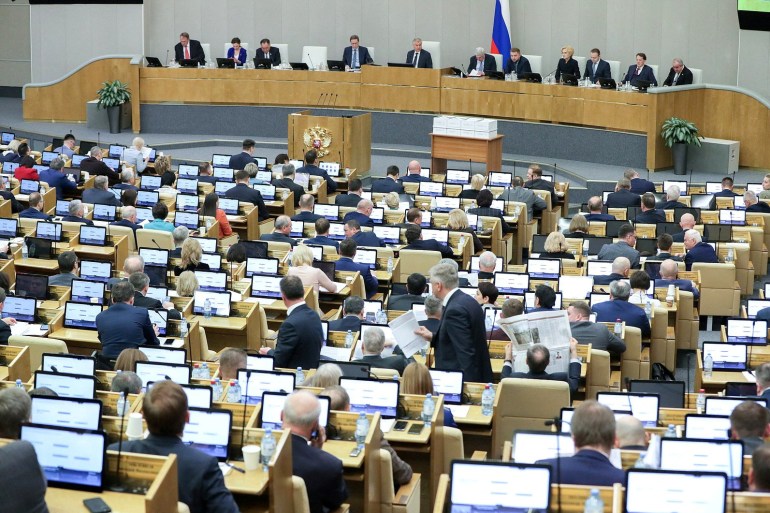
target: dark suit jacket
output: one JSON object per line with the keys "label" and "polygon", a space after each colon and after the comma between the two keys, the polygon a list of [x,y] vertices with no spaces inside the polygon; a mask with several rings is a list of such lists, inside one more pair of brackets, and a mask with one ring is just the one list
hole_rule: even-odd
{"label": "dark suit jacket", "polygon": [[258,208],[258,217],[260,221],[266,220],[269,216],[266,206],[260,192],[254,189],[248,185],[243,183],[238,183],[227,191],[224,198],[232,199],[236,199],[242,202],[251,203]]}
{"label": "dark suit jacket", "polygon": [[[755,317],[756,320],[761,320],[770,321],[770,307],[766,308],[765,308],[758,311]],[[770,390],[767,391],[767,395],[766,397],[770,398]],[[765,395],[764,392],[763,395]]]}
{"label": "dark suit jacket", "polygon": [[305,240],[305,244],[313,244],[320,245],[331,246],[338,250],[339,250],[339,242],[326,236],[318,236],[311,238]]}
{"label": "dark suit jacket", "polygon": [[[497,71],[497,67],[495,58],[491,54],[486,54],[483,63],[483,70],[485,73],[489,71]],[[475,55],[470,58],[468,69],[467,68],[467,73],[469,74],[477,68],[478,61]]]}
{"label": "dark suit jacket", "polygon": [[330,322],[329,323],[329,331],[341,331],[345,332],[350,331],[356,332],[360,331],[361,327],[361,319],[354,315],[348,315],[344,317]]}
{"label": "dark suit jacket", "polygon": [[673,242],[684,242],[684,237],[685,231],[684,231],[676,233],[672,235]]}
{"label": "dark suit jacket", "polygon": [[373,181],[371,187],[371,193],[384,193],[395,192],[400,194],[404,192],[403,185],[397,181],[387,177],[379,179]]}
{"label": "dark suit jacket", "polygon": [[555,78],[557,82],[560,80],[562,74],[571,74],[579,78],[580,76],[580,71],[578,62],[574,58],[570,58],[567,62],[563,58],[558,61],[556,70],[555,74]]}
{"label": "dark suit jacket", "polygon": [[599,78],[611,79],[611,69],[609,63],[601,58],[596,65],[596,72],[594,72],[594,64],[592,60],[588,58],[585,68],[583,78],[587,78],[590,79],[591,83],[596,83]]}
{"label": "dark suit jacket", "polygon": [[531,65],[526,57],[522,56],[518,60],[515,64],[512,59],[508,59],[505,65],[504,70],[506,74],[515,73],[518,75],[525,73],[532,73]]}
{"label": "dark suit jacket", "polygon": [[751,212],[770,213],[770,205],[760,200],[759,202],[746,208],[746,212]]}
{"label": "dark suit jacket", "polygon": [[3,498],[3,511],[11,513],[49,513],[45,500],[46,490],[46,479],[39,464],[34,447],[30,442],[18,440],[0,447],[0,494]]}
{"label": "dark suit jacket", "polygon": [[609,208],[623,208],[631,206],[635,206],[637,207],[641,205],[641,197],[626,189],[619,189],[621,190],[609,194],[605,204]]}
{"label": "dark suit jacket", "polygon": [[442,258],[453,258],[453,251],[450,246],[446,246],[433,239],[424,240],[420,239],[414,241],[410,244],[406,245],[403,249],[410,250],[435,251],[440,252]]}
{"label": "dark suit jacket", "polygon": [[683,291],[687,291],[693,293],[694,298],[699,298],[699,292],[697,288],[693,287],[691,280],[678,279],[674,280],[660,279],[655,279],[655,287],[667,287],[672,284],[676,287]]}
{"label": "dark suit jacket", "polygon": [[335,198],[335,204],[340,206],[349,207],[357,207],[358,203],[363,199],[360,195],[347,193],[345,194],[338,194]]}
{"label": "dark suit jacket", "polygon": [[[49,187],[55,188],[56,190],[57,199],[64,199],[65,192],[72,193],[77,190],[77,184],[69,180],[66,175],[59,171],[48,168],[39,173],[39,178],[41,182],[45,182],[49,184]],[[91,189],[86,189],[86,191]]]}
{"label": "dark suit jacket", "polygon": [[476,207],[468,210],[468,213],[474,214],[478,216],[487,217],[496,217],[500,219],[501,227],[503,234],[511,233],[513,230],[508,224],[505,219],[501,210],[495,208],[485,207]]}
{"label": "dark suit jacket", "polygon": [[261,47],[257,50],[254,57],[260,59],[269,58],[272,66],[277,66],[281,64],[280,50],[276,47],[271,46],[269,50],[268,57],[266,57]]}
{"label": "dark suit jacket", "polygon": [[403,295],[390,296],[387,306],[387,310],[407,311],[411,310],[411,306],[414,304],[424,304],[425,298],[421,295],[413,295],[408,293]]}
{"label": "dark suit jacket", "polygon": [[84,224],[88,226],[94,226],[93,221],[92,221],[88,219],[76,216],[67,215],[62,217],[62,221],[64,222],[68,222],[79,223]]}
{"label": "dark suit jacket", "polygon": [[83,190],[82,197],[82,201],[85,203],[110,205],[118,207],[122,207],[122,204],[111,192],[104,190],[92,188],[88,188]]}
{"label": "dark suit jacket", "polygon": [[492,381],[492,371],[486,337],[485,320],[484,314],[479,304],[470,296],[457,289],[451,296],[447,304],[443,309],[441,321],[438,332],[434,334],[431,344],[435,349],[435,364],[437,368],[457,370],[463,370],[466,381],[487,383]]}
{"label": "dark suit jacket", "polygon": [[438,319],[428,318],[430,319],[423,320],[418,322],[419,326],[425,327],[435,335],[438,331],[440,326],[441,321]]}
{"label": "dark suit jacket", "polygon": [[[189,45],[189,51],[190,59],[198,61],[201,64],[205,64],[205,55],[202,46],[198,40],[189,39],[188,43]],[[184,59],[184,51],[181,42],[175,45],[175,59],[178,63]]]}
{"label": "dark suit jacket", "polygon": [[23,210],[19,213],[19,218],[31,218],[44,220],[49,221],[53,218],[52,217],[34,208],[30,207]]}
{"label": "dark suit jacket", "polygon": [[135,307],[125,303],[119,303],[111,306],[96,316],[96,322],[98,337],[101,342],[103,355],[108,358],[116,358],[124,348],[137,348],[141,345],[159,345],[159,341],[155,335],[147,310]]}
{"label": "dark suit jacket", "polygon": [[88,172],[90,176],[104,175],[108,177],[110,186],[120,182],[120,175],[117,170],[113,170],[102,161],[92,157],[87,157],[80,163],[80,169]]}
{"label": "dark suit jacket", "polygon": [[[216,459],[194,448],[186,446],[178,436],[162,436],[150,434],[146,439],[134,441],[124,441],[121,449],[125,452],[165,456],[173,453],[177,455],[179,501],[188,505],[192,513],[218,512],[223,513],[235,513],[239,511],[230,491],[226,488],[223,476]],[[110,450],[118,450],[118,443],[109,445]]]}
{"label": "dark suit jacket", "polygon": [[700,242],[687,252],[684,259],[687,271],[692,270],[692,264],[696,262],[715,263],[719,263],[715,250],[708,244],[704,242]]}
{"label": "dark suit jacket", "polygon": [[[131,228],[134,232],[135,234],[137,229],[142,229],[142,225],[135,223],[133,223],[125,219],[121,219],[120,221],[116,221],[109,224],[111,225],[127,227]],[[181,253],[179,256],[181,257]]]}
{"label": "dark suit jacket", "polygon": [[536,379],[560,381],[564,381],[568,383],[571,395],[577,391],[579,385],[581,366],[580,362],[570,362],[568,373],[560,372],[556,372],[551,374],[544,372],[540,373],[526,372],[513,372],[511,367],[507,365],[502,366],[501,378],[513,378]]}
{"label": "dark suit jacket", "polygon": [[594,285],[609,285],[613,281],[625,279],[624,275],[613,273],[609,275],[600,275],[594,276]]}
{"label": "dark suit jacket", "polygon": [[666,222],[665,213],[661,210],[649,210],[644,212],[640,212],[635,219],[635,224],[655,224],[662,223]]}
{"label": "dark suit jacket", "polygon": [[556,459],[549,459],[541,460],[535,463],[550,465],[553,470],[553,483],[596,486],[612,486],[616,483],[625,483],[625,472],[613,466],[607,457],[597,451],[584,448],[571,457],[561,457],[559,462],[560,476],[556,474],[557,468]]}
{"label": "dark suit jacket", "polygon": [[282,233],[276,232],[261,235],[259,240],[266,241],[285,242],[291,244],[292,247],[298,244],[296,240]]}
{"label": "dark suit jacket", "polygon": [[320,168],[315,165],[306,165],[296,170],[297,173],[307,173],[313,176],[318,176],[323,177],[327,184],[327,193],[330,194],[336,192],[338,185],[336,181],[331,177],[330,177],[326,171]]}
{"label": "dark suit jacket", "polygon": [[649,337],[651,332],[649,321],[646,316],[644,310],[638,306],[622,300],[615,299],[594,305],[591,309],[597,314],[596,322],[614,322],[618,319],[625,321],[627,325],[640,328],[643,337]]}
{"label": "dark suit jacket", "polygon": [[351,239],[355,240],[358,246],[379,247],[384,247],[385,243],[380,239],[372,232],[358,231]]}
{"label": "dark suit jacket", "polygon": [[664,210],[680,208],[689,208],[682,203],[675,201],[666,201],[656,204],[656,209]]}
{"label": "dark suit jacket", "polygon": [[374,221],[369,217],[357,211],[351,211],[346,214],[343,218],[343,222],[346,222],[350,220],[354,220],[359,222],[360,226],[374,226]]}
{"label": "dark suit jacket", "polygon": [[[433,68],[432,58],[430,53],[424,49],[420,51],[418,58],[417,68]],[[415,50],[410,50],[407,54],[406,60],[405,62],[413,65]]]}
{"label": "dark suit jacket", "polygon": [[392,369],[398,371],[399,374],[402,374],[406,366],[409,363],[403,355],[395,355],[383,358],[381,355],[364,355],[361,359],[353,361],[359,363],[367,363],[376,368]]}
{"label": "dark suit jacket", "polygon": [[625,79],[625,82],[630,82],[632,86],[637,86],[638,80],[642,80],[647,81],[654,85],[657,85],[657,81],[654,75],[653,69],[649,65],[644,65],[641,71],[638,75],[636,74],[637,68],[636,64],[632,64],[628,69]]}
{"label": "dark suit jacket", "polygon": [[352,272],[359,271],[364,281],[367,298],[370,298],[376,294],[379,284],[377,279],[371,272],[371,271],[367,265],[359,264],[347,257],[340,257],[336,263],[336,271],[348,271]]}
{"label": "dark suit jacket", "polygon": [[661,261],[669,259],[676,261],[684,261],[681,257],[676,256],[666,252],[662,252],[655,255],[647,257],[647,261]]}
{"label": "dark suit jacket", "polygon": [[675,86],[688,85],[692,84],[694,79],[693,74],[690,69],[685,66],[684,65],[676,84],[673,83],[676,73],[672,67],[667,77],[663,83],[664,86]]}
{"label": "dark suit jacket", "polygon": [[541,178],[540,179],[532,180],[525,182],[524,187],[530,189],[548,191],[551,193],[551,202],[553,203],[556,201],[555,190],[553,183]]}
{"label": "dark suit jacket", "polygon": [[300,185],[296,184],[292,179],[288,178],[274,179],[272,183],[275,187],[283,188],[291,190],[294,194],[294,202],[295,208],[299,208],[299,202],[301,197],[305,192],[304,188]]}
{"label": "dark suit jacket", "polygon": [[244,151],[239,153],[231,156],[229,160],[229,167],[234,170],[243,170],[247,164],[256,162],[252,156],[248,153]]}
{"label": "dark suit jacket", "polygon": [[323,343],[323,332],[320,318],[317,313],[305,304],[297,307],[282,323],[278,333],[275,349],[268,353],[274,356],[274,363],[276,368],[295,368],[312,369],[317,368]]}
{"label": "dark suit jacket", "polygon": [[[358,55],[359,67],[365,64],[369,64],[373,63],[373,60],[369,53],[367,48],[363,46],[359,45],[358,50]],[[345,65],[352,68],[353,67],[352,56],[353,52],[351,46],[349,46],[344,49],[342,59]]]}
{"label": "dark suit jacket", "polygon": [[[134,296],[134,306],[137,307],[149,309],[158,309],[165,310],[162,303],[157,299],[145,296],[138,291],[135,291]],[[174,309],[168,310],[168,319],[181,320],[181,313]]]}
{"label": "dark suit jacket", "polygon": [[424,181],[427,182],[432,180],[429,178],[416,173],[412,174],[410,173],[400,178],[401,182],[422,182]]}
{"label": "dark suit jacket", "polygon": [[12,334],[10,326],[4,322],[0,322],[0,345],[8,345],[8,339]]}
{"label": "dark suit jacket", "polygon": [[591,222],[592,221],[614,221],[615,217],[609,214],[595,213],[583,214],[587,221]]}
{"label": "dark suit jacket", "polygon": [[713,197],[709,205],[709,210],[716,210],[716,197],[725,197],[732,198],[739,195],[728,189],[724,189],[714,194],[713,193]]}
{"label": "dark suit jacket", "polygon": [[641,196],[643,194],[647,192],[655,193],[656,191],[654,183],[645,179],[636,177],[630,180],[631,184],[631,189],[629,190],[633,193]]}
{"label": "dark suit jacket", "polygon": [[578,321],[576,322],[570,322],[571,334],[579,343],[586,344],[591,344],[594,349],[605,350],[617,354],[622,353],[626,350],[626,346],[623,340],[619,338],[611,332],[603,325],[588,321]]}
{"label": "dark suit jacket", "polygon": [[343,473],[342,461],[329,453],[309,445],[306,439],[296,434],[291,434],[292,459],[293,469],[292,474],[303,479],[306,484],[310,513],[322,513],[335,510],[344,502],[348,495]]}
{"label": "dark suit jacket", "polygon": [[310,222],[313,223],[322,217],[324,217],[309,211],[302,211],[290,218],[294,221]]}

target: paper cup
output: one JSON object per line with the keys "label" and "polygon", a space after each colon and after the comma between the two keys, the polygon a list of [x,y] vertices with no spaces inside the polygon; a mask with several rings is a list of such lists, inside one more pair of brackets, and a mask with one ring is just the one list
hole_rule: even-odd
{"label": "paper cup", "polygon": [[247,445],[242,448],[244,462],[246,470],[257,470],[260,465],[260,460],[261,448],[256,445]]}
{"label": "paper cup", "polygon": [[143,418],[141,413],[135,412],[130,414],[127,425],[126,435],[129,440],[138,440],[143,439],[144,436],[142,422]]}

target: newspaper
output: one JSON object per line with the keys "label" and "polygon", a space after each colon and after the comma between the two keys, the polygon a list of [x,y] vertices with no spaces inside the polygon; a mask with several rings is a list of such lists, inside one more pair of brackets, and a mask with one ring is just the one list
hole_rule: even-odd
{"label": "newspaper", "polygon": [[527,349],[534,344],[542,344],[550,350],[550,362],[545,372],[568,372],[570,352],[569,348],[571,333],[567,312],[563,310],[548,311],[531,313],[499,320],[498,325],[508,336],[512,342],[512,352],[515,358],[513,366],[515,372],[527,372],[526,355]]}

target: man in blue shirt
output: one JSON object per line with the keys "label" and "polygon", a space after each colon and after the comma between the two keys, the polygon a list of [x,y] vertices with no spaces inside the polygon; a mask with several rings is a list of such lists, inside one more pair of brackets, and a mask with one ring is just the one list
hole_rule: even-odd
{"label": "man in blue shirt", "polygon": [[64,166],[64,160],[60,156],[51,161],[48,169],[44,170],[39,173],[39,180],[48,184],[50,188],[55,188],[57,200],[63,200],[66,192],[69,196],[77,190],[77,184],[61,171]]}

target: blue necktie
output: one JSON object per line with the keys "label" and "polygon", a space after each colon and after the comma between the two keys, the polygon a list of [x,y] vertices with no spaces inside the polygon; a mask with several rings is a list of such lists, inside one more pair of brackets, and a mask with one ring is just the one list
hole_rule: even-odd
{"label": "blue necktie", "polygon": [[358,50],[354,48],[353,53],[353,68],[358,68],[359,66],[358,54]]}

